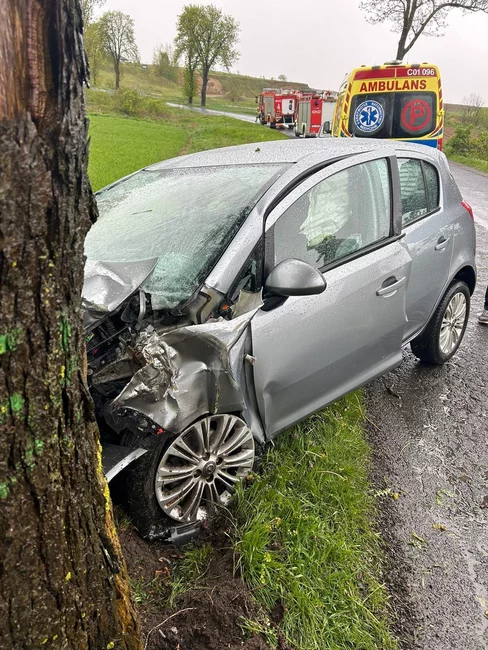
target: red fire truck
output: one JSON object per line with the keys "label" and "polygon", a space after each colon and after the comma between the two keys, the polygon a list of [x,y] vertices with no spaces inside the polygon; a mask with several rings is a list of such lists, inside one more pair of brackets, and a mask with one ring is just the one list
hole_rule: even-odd
{"label": "red fire truck", "polygon": [[288,126],[291,130],[295,125],[295,116],[297,100],[297,91],[286,89],[279,89],[265,88],[257,100],[258,104],[258,118],[261,124],[267,124],[272,128],[279,126]]}
{"label": "red fire truck", "polygon": [[295,120],[295,133],[297,137],[302,137],[317,136],[324,122],[328,121],[332,122],[337,94],[332,91],[314,91],[302,91],[297,98],[297,102]]}

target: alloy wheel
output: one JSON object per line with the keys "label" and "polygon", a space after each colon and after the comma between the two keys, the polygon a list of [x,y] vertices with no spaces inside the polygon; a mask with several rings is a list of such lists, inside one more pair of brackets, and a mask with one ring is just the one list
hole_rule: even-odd
{"label": "alloy wheel", "polygon": [[253,466],[255,455],[254,439],[250,430],[240,418],[232,415],[223,414],[208,417],[195,423],[173,440],[164,454],[157,468],[155,482],[155,492],[158,503],[166,515],[177,521],[186,522],[205,519],[216,504],[225,504],[233,493],[237,484],[248,475]]}
{"label": "alloy wheel", "polygon": [[456,349],[460,342],[462,336],[467,314],[467,302],[465,296],[461,291],[453,295],[447,306],[442,320],[439,337],[439,346],[442,353],[447,356],[451,354]]}

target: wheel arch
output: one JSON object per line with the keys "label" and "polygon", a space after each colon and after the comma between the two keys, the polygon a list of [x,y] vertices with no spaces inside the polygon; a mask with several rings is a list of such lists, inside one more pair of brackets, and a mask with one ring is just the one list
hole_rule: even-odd
{"label": "wheel arch", "polygon": [[466,283],[469,289],[471,297],[473,295],[476,285],[476,273],[473,267],[467,264],[457,271],[452,280],[460,280]]}

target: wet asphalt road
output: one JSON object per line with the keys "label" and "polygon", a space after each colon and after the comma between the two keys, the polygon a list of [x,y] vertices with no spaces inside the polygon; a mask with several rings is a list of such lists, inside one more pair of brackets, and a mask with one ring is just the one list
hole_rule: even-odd
{"label": "wet asphalt road", "polygon": [[[177,108],[198,112],[203,114],[229,117],[250,123],[256,124],[256,127],[265,128],[257,122],[255,116],[235,113],[221,111],[193,106],[183,105],[170,102],[167,102],[168,105]],[[294,138],[296,137],[294,131],[287,128],[280,128],[279,131],[290,137]]]}
{"label": "wet asphalt road", "polygon": [[407,350],[401,367],[369,385],[366,390],[370,437],[373,450],[373,472],[375,488],[393,493],[382,497],[382,528],[389,564],[388,575],[402,648],[429,650],[486,650],[488,646],[488,328],[477,325],[476,314],[481,310],[488,277],[488,175],[455,165],[450,165],[464,198],[473,205],[477,225],[478,267],[478,284],[473,299],[470,320],[464,341],[456,356],[443,368],[422,366]]}

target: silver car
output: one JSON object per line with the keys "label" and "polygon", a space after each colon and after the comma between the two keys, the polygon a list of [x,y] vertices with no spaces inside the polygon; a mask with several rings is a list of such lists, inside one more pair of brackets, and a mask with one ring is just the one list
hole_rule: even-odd
{"label": "silver car", "polygon": [[470,206],[463,201],[443,154],[427,147],[397,142],[345,139],[321,139],[245,145],[187,156],[152,165],[97,193],[100,217],[87,236],[84,299],[89,381],[102,434],[105,472],[109,480],[122,471],[130,510],[141,535],[175,539],[207,518],[212,505],[226,502],[237,484],[253,467],[257,451],[284,429],[401,363],[403,347],[409,342],[414,354],[425,363],[444,364],[456,351],[464,335],[475,281],[475,231]]}

